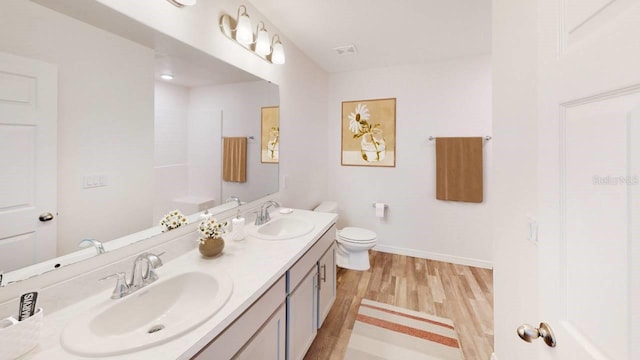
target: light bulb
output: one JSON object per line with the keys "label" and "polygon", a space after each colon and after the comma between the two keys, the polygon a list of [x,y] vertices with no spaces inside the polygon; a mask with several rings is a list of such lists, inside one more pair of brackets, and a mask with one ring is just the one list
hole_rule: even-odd
{"label": "light bulb", "polygon": [[270,47],[269,37],[268,33],[264,27],[258,31],[256,37],[255,52],[260,55],[264,56],[268,55],[271,51],[271,45]]}
{"label": "light bulb", "polygon": [[253,36],[251,22],[248,15],[247,16],[246,12],[239,16],[237,25],[236,29],[235,40],[244,45],[250,45],[253,41]]}
{"label": "light bulb", "polygon": [[284,49],[282,43],[278,41],[273,45],[273,49],[271,57],[271,62],[274,64],[284,64],[285,62],[285,56]]}

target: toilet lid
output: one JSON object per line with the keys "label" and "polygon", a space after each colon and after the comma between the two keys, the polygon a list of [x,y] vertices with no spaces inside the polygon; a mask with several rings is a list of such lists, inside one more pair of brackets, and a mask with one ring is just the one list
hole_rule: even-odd
{"label": "toilet lid", "polygon": [[376,239],[376,233],[372,231],[365,229],[354,227],[347,227],[338,232],[338,237],[348,241],[364,242],[371,241]]}

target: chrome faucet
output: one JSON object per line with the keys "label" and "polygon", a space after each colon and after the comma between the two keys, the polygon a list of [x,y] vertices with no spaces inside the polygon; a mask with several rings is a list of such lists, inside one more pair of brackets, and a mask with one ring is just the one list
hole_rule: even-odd
{"label": "chrome faucet", "polygon": [[106,280],[112,278],[117,278],[116,285],[111,296],[112,299],[120,299],[152,283],[158,279],[158,275],[154,270],[163,265],[160,256],[164,254],[164,252],[158,255],[147,253],[140,254],[134,261],[132,273],[130,281],[127,281],[126,274],[123,272],[116,273],[100,279],[100,281]]}
{"label": "chrome faucet", "polygon": [[241,206],[241,202],[239,198],[240,197],[234,196],[229,196],[225,201],[225,203],[229,202],[234,201],[236,202],[238,206]]}
{"label": "chrome faucet", "polygon": [[[149,253],[143,253],[135,259],[133,267],[131,280],[129,284],[130,288],[135,288],[133,289],[141,288],[152,283],[159,278],[155,270],[155,269],[162,266],[163,264],[159,256]],[[143,273],[143,263],[145,263],[144,269]]]}
{"label": "chrome faucet", "polygon": [[82,239],[78,244],[79,247],[84,248],[91,246],[94,246],[96,250],[98,255],[106,253],[103,245],[102,242],[98,241],[94,239]]}
{"label": "chrome faucet", "polygon": [[255,225],[262,225],[270,221],[271,219],[268,210],[271,207],[280,207],[280,205],[276,202],[271,200],[266,202],[262,205],[260,210],[257,214],[255,222]]}

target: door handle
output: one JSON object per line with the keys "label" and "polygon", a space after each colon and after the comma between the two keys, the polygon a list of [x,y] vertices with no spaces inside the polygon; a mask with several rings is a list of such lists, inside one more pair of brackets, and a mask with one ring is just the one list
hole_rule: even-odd
{"label": "door handle", "polygon": [[523,340],[530,343],[534,340],[541,337],[544,341],[549,347],[556,347],[556,339],[554,334],[550,326],[547,323],[541,322],[539,328],[536,328],[531,325],[525,324],[521,326],[517,329],[518,336]]}
{"label": "door handle", "polygon": [[49,212],[45,212],[47,213],[43,213],[39,216],[39,220],[42,222],[45,222],[53,220],[54,216]]}
{"label": "door handle", "polygon": [[322,264],[324,265],[321,265],[322,271],[323,269],[323,274],[321,278],[322,281],[325,282],[326,282],[326,264]]}

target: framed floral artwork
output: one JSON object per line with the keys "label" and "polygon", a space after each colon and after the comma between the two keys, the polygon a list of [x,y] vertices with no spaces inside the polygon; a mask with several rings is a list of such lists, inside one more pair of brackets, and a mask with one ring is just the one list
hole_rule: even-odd
{"label": "framed floral artwork", "polygon": [[261,108],[261,163],[279,163],[279,107],[265,107]]}
{"label": "framed floral artwork", "polygon": [[341,165],[346,166],[362,166],[395,167],[396,115],[396,98],[353,101],[342,102],[342,156]]}

